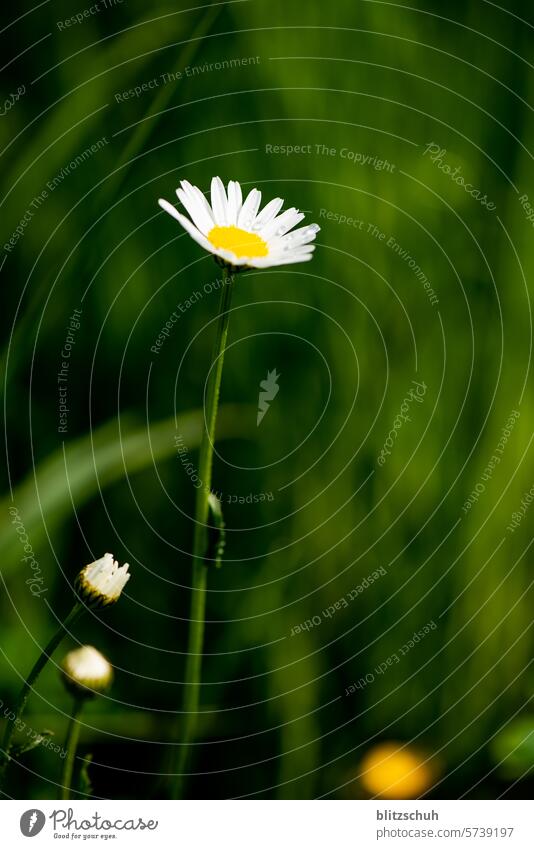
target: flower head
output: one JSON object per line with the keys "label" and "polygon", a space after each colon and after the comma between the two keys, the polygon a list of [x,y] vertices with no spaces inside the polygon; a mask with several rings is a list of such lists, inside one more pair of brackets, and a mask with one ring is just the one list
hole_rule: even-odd
{"label": "flower head", "polygon": [[128,571],[129,563],[119,567],[118,562],[113,560],[113,554],[107,553],[103,557],[84,567],[76,578],[75,590],[82,601],[94,607],[102,607],[116,602],[120,596],[123,589],[130,577]]}
{"label": "flower head", "polygon": [[429,789],[435,776],[435,767],[424,754],[410,746],[398,742],[388,741],[377,745],[367,752],[360,765],[359,771],[362,785],[370,795],[391,799],[415,799]]}
{"label": "flower head", "polygon": [[219,177],[214,177],[211,182],[211,206],[199,188],[184,180],[176,191],[178,197],[189,214],[190,219],[178,212],[174,206],[164,199],[159,200],[160,206],[177,220],[195,241],[212,254],[223,264],[230,266],[236,271],[252,267],[262,268],[306,261],[311,259],[315,247],[311,244],[320,228],[316,223],[293,230],[304,218],[304,214],[292,207],[280,213],[284,202],[281,198],[272,199],[260,212],[261,192],[253,188],[243,202],[241,186],[238,181],[229,181],[227,191]]}
{"label": "flower head", "polygon": [[107,659],[93,646],[86,645],[67,653],[60,666],[62,678],[67,689],[75,696],[89,698],[107,690],[113,680],[113,668]]}

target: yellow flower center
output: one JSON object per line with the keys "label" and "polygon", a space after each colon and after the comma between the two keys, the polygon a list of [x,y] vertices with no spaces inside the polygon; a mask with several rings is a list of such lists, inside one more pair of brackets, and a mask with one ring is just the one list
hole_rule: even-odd
{"label": "yellow flower center", "polygon": [[233,225],[229,226],[216,226],[209,231],[207,238],[216,249],[225,249],[231,251],[239,258],[247,257],[254,258],[268,256],[268,244],[257,234],[248,232]]}

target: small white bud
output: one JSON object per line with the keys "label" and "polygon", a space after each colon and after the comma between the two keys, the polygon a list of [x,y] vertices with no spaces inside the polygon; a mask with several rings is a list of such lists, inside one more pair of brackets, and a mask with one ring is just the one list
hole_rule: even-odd
{"label": "small white bud", "polygon": [[82,601],[92,607],[100,607],[115,603],[119,598],[124,587],[130,577],[128,571],[129,563],[119,567],[118,562],[113,560],[113,554],[107,553],[102,557],[81,570],[75,582],[75,590]]}
{"label": "small white bud", "polygon": [[113,680],[113,668],[107,659],[93,646],[86,645],[67,653],[60,665],[61,675],[66,688],[77,697],[90,698],[107,690]]}

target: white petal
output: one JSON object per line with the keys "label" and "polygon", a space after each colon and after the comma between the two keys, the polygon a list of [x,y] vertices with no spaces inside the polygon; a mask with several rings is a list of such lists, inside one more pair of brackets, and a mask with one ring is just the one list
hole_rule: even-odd
{"label": "white petal", "polygon": [[86,567],[84,571],[84,575],[85,579],[89,582],[93,582],[95,576],[99,570],[99,566],[91,565]]}
{"label": "white petal", "polygon": [[315,245],[307,244],[294,248],[289,248],[285,247],[281,249],[280,248],[269,250],[269,258],[283,258],[285,257],[299,255],[303,253],[311,253],[315,251]]}
{"label": "white petal", "polygon": [[117,570],[110,583],[108,588],[108,592],[112,595],[116,593],[120,594],[131,576],[129,572],[122,567],[121,569]]}
{"label": "white petal", "polygon": [[177,220],[180,221],[181,215],[175,207],[165,199],[158,199],[158,203],[162,209],[163,209]]}
{"label": "white petal", "polygon": [[258,215],[254,223],[253,228],[255,231],[259,231],[275,217],[283,206],[283,200],[280,198],[275,198],[270,201]]}
{"label": "white petal", "polygon": [[205,209],[214,227],[215,222],[212,209],[209,203],[207,198],[201,190],[196,186],[194,186],[186,181],[182,181],[182,186],[194,196],[196,197],[199,202]]}
{"label": "white petal", "polygon": [[226,226],[227,222],[227,198],[224,185],[219,177],[213,177],[211,183],[211,202],[213,215],[216,225],[222,226]]}
{"label": "white petal", "polygon": [[243,229],[252,230],[261,201],[261,192],[255,188],[251,190],[242,206],[238,219],[238,226]]}
{"label": "white petal", "polygon": [[203,195],[198,191],[199,197],[194,191],[194,187],[184,181],[181,188],[176,189],[177,196],[189,214],[194,223],[200,231],[205,235],[213,228],[214,223],[209,206]]}
{"label": "white petal", "polygon": [[197,243],[207,250],[213,253],[214,251],[213,247],[203,234],[193,225],[191,221],[177,211],[175,207],[167,201],[163,199],[159,199],[158,203],[164,210],[174,217]]}
{"label": "white petal", "polygon": [[294,208],[290,208],[278,216],[273,219],[266,225],[262,228],[259,234],[266,241],[275,236],[279,237],[285,234],[303,220],[305,215]]}
{"label": "white petal", "polygon": [[274,262],[285,260],[291,257],[299,256],[303,254],[313,253],[315,249],[315,245],[305,245],[294,248],[281,247],[274,248],[270,248],[268,256],[264,258],[260,257],[257,259],[267,259]]}
{"label": "white petal", "polygon": [[232,265],[236,265],[244,264],[242,260],[237,258],[233,252],[229,250],[221,248],[216,248],[218,249],[213,249],[213,253],[217,256],[223,259]]}
{"label": "white petal", "polygon": [[250,266],[259,268],[276,267],[276,266],[303,262],[308,261],[312,258],[312,252],[308,252],[306,253],[295,254],[287,253],[279,257],[264,257],[255,259],[249,262]]}
{"label": "white petal", "polygon": [[300,228],[289,233],[280,239],[281,245],[289,245],[292,250],[311,242],[315,239],[316,235],[320,230],[319,224],[311,224]]}
{"label": "white petal", "polygon": [[229,181],[228,188],[227,225],[236,225],[238,218],[242,203],[242,191],[239,182],[235,181]]}

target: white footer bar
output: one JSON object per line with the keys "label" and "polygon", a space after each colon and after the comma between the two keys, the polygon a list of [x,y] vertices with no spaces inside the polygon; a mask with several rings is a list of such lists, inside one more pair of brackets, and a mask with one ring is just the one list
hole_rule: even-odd
{"label": "white footer bar", "polygon": [[353,847],[359,849],[375,846],[415,849],[457,847],[519,847],[526,849],[534,848],[534,829],[531,803],[527,801],[446,801],[427,802],[321,801],[196,801],[177,802],[158,800],[61,802],[40,800],[36,802],[7,800],[0,802],[0,843],[7,848],[32,845],[36,848],[68,844],[157,847],[180,847],[208,849],[321,849]]}

